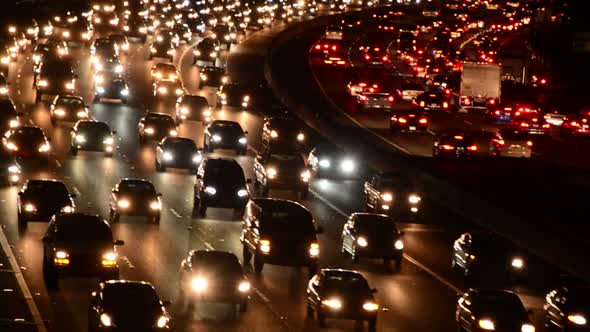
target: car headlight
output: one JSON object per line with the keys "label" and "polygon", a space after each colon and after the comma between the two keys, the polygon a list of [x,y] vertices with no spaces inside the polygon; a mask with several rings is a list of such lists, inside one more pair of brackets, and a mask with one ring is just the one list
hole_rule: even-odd
{"label": "car headlight", "polygon": [[77,113],[77,117],[80,118],[86,118],[88,115],[86,111],[78,111]]}
{"label": "car headlight", "polygon": [[7,142],[6,144],[6,148],[9,150],[14,151],[18,151],[18,147],[12,142]]}
{"label": "car headlight", "polygon": [[103,140],[103,144],[110,145],[112,145],[114,142],[114,138],[112,137],[107,137]]}
{"label": "car headlight", "polygon": [[245,102],[249,102],[250,100],[250,96],[249,95],[245,95],[243,98],[244,103]]}
{"label": "car headlight", "polygon": [[239,189],[237,193],[238,197],[241,197],[242,198],[247,196],[248,195],[248,191],[245,189]]}
{"label": "car headlight", "polygon": [[490,319],[481,319],[478,321],[478,325],[481,329],[486,330],[495,330],[495,326],[494,322]]}
{"label": "car headlight", "polygon": [[164,152],[163,155],[163,159],[166,161],[171,161],[173,159],[173,155],[169,152]]}
{"label": "car headlight", "polygon": [[259,247],[261,252],[264,253],[269,253],[271,249],[270,244],[270,240],[269,240],[264,239],[259,241],[260,247]]}
{"label": "car headlight", "polygon": [[178,88],[175,90],[176,95],[182,95],[184,91],[182,90],[184,89]]}
{"label": "car headlight", "polygon": [[209,117],[212,115],[212,112],[210,108],[205,108],[207,109],[204,109],[202,113],[204,115],[202,116]]}
{"label": "car headlight", "polygon": [[125,209],[130,207],[130,201],[126,199],[122,199],[117,202],[118,207]]}
{"label": "car headlight", "polygon": [[196,48],[194,52],[193,52],[195,56],[201,56],[201,51],[197,49]]}
{"label": "car headlight", "polygon": [[319,163],[320,167],[324,168],[328,168],[332,165],[331,164],[330,160],[326,159],[323,159],[319,161]]}
{"label": "car headlight", "polygon": [[208,55],[212,58],[218,57],[217,56],[217,52],[212,52]]}
{"label": "car headlight", "polygon": [[279,136],[277,131],[275,130],[271,130],[270,136],[272,137],[270,138],[277,138]]}
{"label": "car headlight", "polygon": [[116,65],[114,69],[115,73],[122,73],[123,71],[123,66],[121,65]]}
{"label": "car headlight", "polygon": [[379,309],[379,305],[373,302],[365,302],[363,305],[363,309],[366,311],[373,312]]}
{"label": "car headlight", "polygon": [[355,167],[355,165],[353,161],[351,160],[346,160],[342,161],[340,166],[341,166],[342,171],[346,172],[347,173],[354,171]]}
{"label": "car headlight", "polygon": [[39,79],[38,85],[41,87],[47,87],[49,85],[47,80],[41,79],[40,81]]}
{"label": "car headlight", "polygon": [[41,145],[38,150],[40,152],[47,152],[51,149],[50,148],[49,144],[45,143]]}
{"label": "car headlight", "polygon": [[220,142],[222,139],[222,137],[216,134],[212,136],[213,141],[216,142]]}
{"label": "car headlight", "polygon": [[524,266],[524,260],[520,257],[514,257],[511,262],[511,266],[516,269],[522,269]]}
{"label": "car headlight", "polygon": [[28,203],[24,205],[24,210],[27,212],[34,212],[36,211],[36,207],[32,203]]}
{"label": "car headlight", "polygon": [[74,208],[72,206],[66,205],[68,206],[64,206],[61,210],[62,214],[63,213],[69,214],[74,212]]}
{"label": "car headlight", "polygon": [[205,189],[205,192],[210,195],[215,195],[216,193],[216,188],[209,186],[208,185]]}
{"label": "car headlight", "polygon": [[393,199],[393,195],[389,193],[384,193],[386,194],[381,195],[382,200],[385,202],[391,202]]}
{"label": "car headlight", "polygon": [[169,131],[169,135],[173,137],[176,137],[178,134],[177,130],[173,129]]}
{"label": "car headlight", "polygon": [[121,95],[124,96],[128,96],[129,94],[129,90],[126,88],[121,90]]}
{"label": "car headlight", "polygon": [[414,204],[416,204],[420,202],[421,201],[421,197],[417,195],[413,194],[411,194],[408,198],[409,203]]}
{"label": "car headlight", "polygon": [[20,123],[18,119],[13,119],[9,121],[9,127],[11,128],[15,128],[20,126]]}
{"label": "car headlight", "polygon": [[521,326],[521,332],[535,332],[535,328],[532,324],[526,323]]}
{"label": "car headlight", "polygon": [[155,132],[154,128],[150,127],[148,127],[144,129],[144,132],[149,135],[151,135],[155,133]]}
{"label": "car headlight", "polygon": [[168,93],[168,89],[165,87],[159,87],[158,90],[159,93],[162,94],[166,94]]}
{"label": "car headlight", "polygon": [[278,173],[276,168],[271,167],[267,169],[267,174],[270,179],[274,179],[272,178],[276,177],[277,173]]}
{"label": "car headlight", "polygon": [[318,257],[320,252],[320,248],[319,243],[313,242],[315,243],[311,243],[309,249],[309,253],[310,257]]}
{"label": "car headlight", "polygon": [[322,303],[325,306],[331,309],[338,310],[342,308],[342,304],[341,300],[334,298],[330,298],[332,299],[323,300]]}
{"label": "car headlight", "polygon": [[161,204],[159,200],[155,200],[150,203],[150,209],[155,210],[160,210],[161,208]]}
{"label": "car headlight", "polygon": [[239,143],[243,145],[247,144],[247,139],[245,137],[241,137],[238,141]]}
{"label": "car headlight", "polygon": [[158,319],[156,323],[156,327],[159,328],[164,328],[168,325],[169,319],[167,316],[161,315]]}
{"label": "car headlight", "polygon": [[579,325],[585,325],[587,324],[587,320],[585,316],[580,314],[571,314],[567,316],[568,321],[569,321],[574,324]]}
{"label": "car headlight", "polygon": [[202,156],[200,154],[196,154],[193,158],[192,161],[197,164],[201,163],[202,160]]}
{"label": "car headlight", "polygon": [[102,325],[106,327],[110,327],[113,325],[111,317],[107,314],[106,313],[102,313],[100,316],[100,321]]}
{"label": "car headlight", "polygon": [[249,282],[244,280],[239,283],[238,288],[239,292],[244,293],[248,292],[250,290],[251,286]]}
{"label": "car headlight", "polygon": [[402,240],[396,240],[394,244],[395,249],[400,250],[402,250],[404,248],[404,244]]}
{"label": "car headlight", "polygon": [[201,292],[207,289],[208,284],[206,279],[201,277],[196,277],[191,280],[191,288],[196,292]]}
{"label": "car headlight", "polygon": [[111,252],[104,253],[102,257],[101,264],[104,266],[115,266],[118,256],[116,252],[110,251]]}
{"label": "car headlight", "polygon": [[102,71],[104,67],[103,66],[101,63],[96,63],[95,65],[95,69],[98,71]]}
{"label": "car headlight", "polygon": [[[95,83],[100,84],[104,83],[104,76],[102,75],[96,75],[95,78]],[[103,90],[104,92],[104,89]]]}
{"label": "car headlight", "polygon": [[75,138],[76,142],[81,143],[87,142],[86,141],[86,137],[83,135],[79,134],[75,136]]}
{"label": "car headlight", "polygon": [[302,142],[305,140],[305,135],[303,133],[299,133],[297,136],[297,141]]}
{"label": "car headlight", "polygon": [[8,172],[11,173],[18,173],[20,172],[20,168],[18,166],[14,165],[8,167]]}
{"label": "car headlight", "polygon": [[180,109],[180,113],[186,115],[190,113],[190,111],[188,107],[183,107]]}
{"label": "car headlight", "polygon": [[65,116],[66,112],[63,109],[59,108],[57,109],[55,109],[53,113],[54,113],[54,115],[58,116],[62,117],[60,116]]}
{"label": "car headlight", "polygon": [[8,94],[9,90],[7,87],[0,87],[0,94],[4,95]]}
{"label": "car headlight", "polygon": [[227,76],[223,76],[221,79],[221,82],[225,84],[226,83],[230,80],[229,79]]}
{"label": "car headlight", "polygon": [[363,237],[358,237],[356,243],[357,241],[357,244],[361,247],[367,247],[368,245],[368,241]]}

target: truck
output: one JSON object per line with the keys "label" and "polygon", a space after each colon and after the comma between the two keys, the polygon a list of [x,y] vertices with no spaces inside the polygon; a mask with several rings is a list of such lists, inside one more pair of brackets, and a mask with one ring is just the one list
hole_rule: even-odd
{"label": "truck", "polygon": [[501,66],[498,64],[467,62],[463,62],[461,70],[461,78],[460,89],[458,93],[459,101],[459,112],[466,112],[470,109],[485,109],[490,105],[496,105],[500,103],[501,93]]}

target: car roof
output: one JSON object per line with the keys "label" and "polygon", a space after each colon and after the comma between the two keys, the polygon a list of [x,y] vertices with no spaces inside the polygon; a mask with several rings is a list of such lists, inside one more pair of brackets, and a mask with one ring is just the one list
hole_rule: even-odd
{"label": "car roof", "polygon": [[320,271],[325,275],[329,277],[330,276],[341,276],[346,277],[346,276],[350,277],[354,277],[358,278],[359,276],[363,278],[364,279],[363,275],[357,271],[353,270],[340,269],[334,268],[325,268]]}
{"label": "car roof", "polygon": [[65,224],[87,224],[102,225],[106,228],[110,229],[110,225],[103,219],[100,216],[83,213],[74,213],[70,214],[60,214],[56,215],[55,222],[62,225]]}

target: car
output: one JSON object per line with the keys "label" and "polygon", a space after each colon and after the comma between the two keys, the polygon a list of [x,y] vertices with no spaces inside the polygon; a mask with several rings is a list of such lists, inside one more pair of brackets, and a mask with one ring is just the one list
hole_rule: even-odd
{"label": "car", "polygon": [[71,61],[52,58],[43,59],[45,60],[39,66],[38,71],[34,77],[34,85],[36,92],[35,102],[37,103],[41,101],[44,94],[52,94],[56,95],[61,94],[70,94],[74,93],[77,77],[73,71]]}
{"label": "car", "polygon": [[484,112],[484,120],[488,123],[509,123],[516,117],[522,115],[520,114],[538,113],[538,110],[535,108],[525,104],[514,103],[510,102],[503,102],[496,105],[489,105],[487,109]]}
{"label": "car", "polygon": [[376,91],[370,91],[374,88],[370,87],[368,93],[365,88],[365,90],[356,93],[355,97],[356,103],[356,108],[358,111],[375,110],[379,109],[382,110],[391,111],[396,101],[396,97],[392,93],[380,91],[377,88]]}
{"label": "car", "polygon": [[165,308],[171,305],[169,301],[161,301],[154,287],[149,283],[142,281],[118,280],[111,280],[100,283],[95,291],[93,291],[88,310],[88,332],[108,331],[112,331],[116,328],[125,331],[129,330],[148,331],[161,331],[170,329],[171,319]]}
{"label": "car", "polygon": [[81,213],[71,213],[69,214],[56,214],[51,219],[42,240],[43,244],[43,277],[47,287],[53,289],[57,287],[58,278],[71,275],[96,276],[103,280],[119,279],[118,255],[117,248],[125,243],[120,240],[114,241],[110,225],[103,219],[97,215],[92,215]]}
{"label": "car", "polygon": [[323,55],[331,53],[335,53],[341,50],[342,46],[342,42],[337,40],[329,40],[324,38],[320,38],[316,43],[314,43],[310,49],[310,55],[315,56]]}
{"label": "car", "polygon": [[395,132],[401,131],[410,132],[415,132],[419,131],[423,132],[428,130],[430,119],[428,115],[420,108],[414,107],[413,109],[405,111],[394,111],[390,117],[389,125],[390,131]]}
{"label": "car", "polygon": [[252,102],[251,97],[251,93],[250,89],[241,84],[237,83],[226,83],[219,87],[217,94],[217,108],[221,108],[223,106],[227,106],[238,107],[243,109],[247,109]]}
{"label": "car", "polygon": [[409,180],[407,175],[392,171],[390,172],[380,172],[376,174],[368,181],[364,182],[364,189],[366,209],[377,213],[391,213],[395,215],[410,216],[416,215],[421,210],[422,197],[411,181]]}
{"label": "car", "polygon": [[589,311],[588,313],[590,294],[590,288],[586,285],[567,285],[552,290],[545,296],[544,315],[545,326],[552,331],[567,332],[584,331],[588,331],[588,327]]}
{"label": "car", "polygon": [[175,48],[172,42],[160,42],[154,41],[150,46],[150,53],[147,59],[152,60],[158,58],[166,59],[172,62],[174,58],[175,52]]}
{"label": "car", "polygon": [[403,82],[398,92],[398,93],[404,101],[411,101],[421,94],[424,93],[424,88],[422,84],[409,82],[405,82],[404,84]]}
{"label": "car", "polygon": [[560,127],[564,122],[567,117],[567,116],[558,110],[555,110],[551,111],[545,112],[543,116],[546,121],[553,126],[558,127]]}
{"label": "car", "polygon": [[391,261],[395,261],[395,268],[399,271],[403,257],[404,242],[401,238],[404,232],[398,230],[393,219],[389,216],[383,214],[365,213],[352,213],[344,225],[342,232],[342,244],[341,251],[350,255],[354,262],[363,257],[376,259],[383,259],[385,265],[389,266]]}
{"label": "car", "polygon": [[34,126],[23,126],[10,130],[3,138],[3,144],[6,151],[21,158],[36,158],[40,160],[41,164],[48,165],[49,161],[51,147],[41,128]]}
{"label": "car", "polygon": [[5,133],[10,130],[18,127],[22,124],[20,118],[25,114],[22,112],[17,112],[16,107],[10,98],[4,99],[0,98],[0,134]]}
{"label": "car", "polygon": [[381,86],[380,86],[379,82],[362,79],[363,80],[355,80],[349,81],[346,88],[348,93],[351,97],[356,97],[364,93],[368,93],[381,92],[382,90]]}
{"label": "car", "polygon": [[206,98],[202,96],[196,95],[185,94],[177,99],[175,110],[175,119],[177,123],[181,123],[186,120],[195,121],[201,121],[205,123],[210,123],[212,120],[212,110]]}
{"label": "car", "polygon": [[109,222],[114,223],[119,222],[120,216],[124,215],[131,216],[140,216],[147,217],[149,221],[159,224],[161,216],[161,194],[157,192],[153,184],[149,181],[142,179],[138,179],[124,178],[112,189],[110,204]]}
{"label": "car", "polygon": [[439,17],[440,15],[440,11],[438,8],[430,6],[423,8],[422,15],[425,17]]}
{"label": "car", "polygon": [[114,56],[110,55],[112,56],[107,56],[99,58],[93,64],[93,68],[96,74],[123,75],[124,69],[123,65],[122,65],[118,56]]}
{"label": "car", "polygon": [[142,18],[129,18],[123,25],[123,31],[125,35],[129,38],[137,38],[142,42],[140,43],[145,43],[147,39],[148,26],[146,20]]}
{"label": "car", "polygon": [[458,328],[466,332],[493,331],[535,332],[535,328],[529,318],[531,311],[527,311],[516,293],[507,290],[493,289],[477,289],[471,288],[460,296],[457,303],[456,315],[456,323]]}
{"label": "car", "polygon": [[326,31],[323,38],[328,39],[342,40],[342,36],[344,31],[344,28],[340,25],[328,25],[326,28]]}
{"label": "car", "polygon": [[209,152],[214,152],[215,149],[233,149],[240,155],[246,155],[247,149],[247,140],[245,136],[248,132],[243,130],[239,123],[234,121],[220,120],[215,120],[208,125],[205,129],[204,136],[204,149]]}
{"label": "car", "polygon": [[306,139],[306,136],[303,130],[296,124],[296,120],[291,117],[279,116],[265,117],[262,130],[262,144],[271,146],[276,145],[288,145],[299,146],[305,143]]}
{"label": "car", "polygon": [[352,319],[362,324],[367,320],[369,331],[376,331],[377,315],[380,307],[373,296],[378,290],[370,288],[368,283],[364,276],[358,272],[350,270],[329,268],[320,270],[308,283],[306,292],[307,312],[308,317],[313,318],[314,314],[320,326],[324,327],[326,324],[325,320],[328,318],[339,319]]}
{"label": "car", "polygon": [[193,34],[190,28],[187,24],[183,23],[179,24],[175,24],[174,28],[174,33],[180,38],[180,42],[183,42],[187,44],[191,41]]}
{"label": "car", "polygon": [[117,46],[118,49],[122,51],[122,53],[126,54],[129,50],[130,46],[129,42],[126,36],[122,34],[115,33],[111,33],[108,37],[108,39],[113,40]]}
{"label": "car", "polygon": [[46,40],[45,44],[48,48],[49,50],[49,54],[53,55],[55,59],[56,58],[60,58],[63,59],[68,56],[69,56],[69,47],[68,47],[66,42],[65,41],[50,37]]}
{"label": "car", "polygon": [[101,74],[96,74],[95,77],[95,94],[94,101],[99,102],[104,99],[115,100],[120,100],[122,104],[127,104],[129,100],[130,91],[125,79],[117,75]]}
{"label": "car", "polygon": [[154,40],[156,41],[154,42],[167,44],[170,43],[175,47],[179,47],[180,41],[180,37],[172,30],[166,28],[158,30],[154,35]]}
{"label": "car", "polygon": [[191,303],[197,302],[222,302],[237,305],[239,312],[245,312],[247,309],[249,297],[251,293],[251,285],[246,276],[238,259],[235,254],[223,251],[207,250],[191,250],[181,263],[179,274],[179,279],[180,289],[182,293]]}
{"label": "car", "polygon": [[89,119],[89,113],[88,109],[84,103],[83,99],[79,96],[69,95],[57,95],[54,99],[50,107],[50,121],[53,126],[57,125],[57,121],[66,121],[75,122],[82,119]]}
{"label": "car", "polygon": [[174,82],[180,79],[179,73],[175,65],[171,63],[157,63],[152,67],[151,72],[151,76],[154,81],[170,81]]}
{"label": "car", "polygon": [[358,166],[353,156],[345,152],[337,146],[332,144],[325,143],[317,146],[310,151],[307,160],[308,167],[312,173],[312,177],[316,178],[329,177],[342,177],[349,178],[358,176]]}
{"label": "car", "polygon": [[85,20],[80,19],[76,19],[76,21],[68,24],[67,26],[60,28],[61,32],[61,36],[64,41],[68,42],[72,42],[88,44],[92,39],[94,32],[92,25]]}
{"label": "car", "polygon": [[531,158],[532,154],[533,140],[527,132],[518,129],[508,128],[502,128],[490,139],[489,155],[495,157],[514,157]]}
{"label": "car", "polygon": [[436,134],[433,146],[433,158],[468,158],[475,157],[477,152],[478,148],[471,133],[456,129],[447,129]]}
{"label": "car", "polygon": [[194,65],[201,65],[202,63],[206,63],[214,66],[217,58],[219,54],[220,48],[219,42],[209,37],[205,37],[198,43],[194,49],[193,53],[194,57],[193,62]]}
{"label": "car", "polygon": [[96,38],[93,42],[90,47],[91,61],[93,64],[96,63],[102,59],[109,57],[119,57],[119,49],[117,43],[113,40],[106,38]]}
{"label": "car", "polygon": [[226,24],[217,24],[211,29],[212,33],[211,38],[218,40],[220,44],[225,44],[228,50],[231,46],[231,44],[235,43],[237,39],[237,32],[235,26],[230,26]]}
{"label": "car", "polygon": [[185,89],[180,79],[175,81],[155,81],[153,84],[153,93],[154,97],[164,99],[174,97],[179,97],[185,93]]}
{"label": "car", "polygon": [[382,67],[390,64],[390,60],[387,47],[379,44],[372,45],[368,45],[360,49],[360,55],[362,63],[366,66],[375,66]]}
{"label": "car", "polygon": [[176,126],[176,123],[170,115],[162,113],[148,112],[138,123],[139,140],[141,144],[145,144],[149,140],[155,140],[159,141],[166,137],[170,136],[174,137],[178,135],[178,130]]}
{"label": "car", "polygon": [[14,156],[10,154],[0,150],[0,180],[7,184],[11,186],[19,184],[21,180],[21,167]]}
{"label": "car", "polygon": [[546,135],[550,133],[552,126],[544,117],[539,114],[535,113],[526,113],[518,116],[514,117],[510,123],[510,126],[515,129],[519,129],[533,135]]}
{"label": "car", "polygon": [[341,24],[346,31],[350,31],[353,32],[363,27],[363,19],[359,16],[352,14],[345,14],[345,15],[341,21]]}
{"label": "car", "polygon": [[525,257],[516,246],[506,239],[491,231],[472,231],[463,233],[455,240],[453,245],[451,265],[454,270],[461,270],[462,274],[467,277],[485,278],[492,275],[496,278],[515,278],[523,275],[527,266]]}
{"label": "car", "polygon": [[347,56],[338,52],[334,52],[328,51],[328,53],[324,53],[322,57],[322,63],[325,65],[329,65],[333,67],[337,67],[346,68],[348,65]]}
{"label": "car", "polygon": [[231,208],[237,213],[242,216],[250,195],[247,185],[250,181],[245,179],[242,167],[234,159],[214,158],[205,158],[198,167],[194,190],[193,215],[205,216],[206,212],[209,207],[224,208]]}
{"label": "car", "polygon": [[590,111],[581,111],[567,117],[564,121],[560,128],[560,136],[572,136],[576,135],[583,136],[590,134]]}
{"label": "car", "polygon": [[165,171],[168,168],[185,168],[195,173],[202,159],[201,154],[194,141],[188,138],[172,137],[166,137],[156,146],[156,171],[161,172]]}
{"label": "car", "polygon": [[254,272],[260,275],[265,264],[270,264],[286,266],[307,266],[310,277],[318,272],[318,261],[320,254],[320,246],[316,236],[324,231],[321,226],[316,227],[313,217],[309,211],[299,203],[288,200],[265,198],[254,198],[249,201],[246,207],[242,225],[241,241],[243,245],[243,264],[249,265],[253,257]]}
{"label": "car", "polygon": [[18,192],[17,203],[18,225],[25,227],[29,221],[49,221],[53,215],[60,213],[68,214],[75,212],[75,206],[73,198],[77,195],[70,194],[64,182],[57,180],[27,180]]}
{"label": "car", "polygon": [[414,99],[414,103],[423,109],[427,111],[450,111],[451,104],[450,99],[450,95],[444,90],[441,90],[433,92],[424,92],[420,94]]}
{"label": "car", "polygon": [[80,150],[85,151],[92,151],[103,152],[106,156],[111,157],[113,154],[116,147],[116,144],[114,136],[117,132],[112,130],[107,123],[94,120],[79,120],[70,131],[71,140],[70,147],[70,151],[73,156],[76,156]]}
{"label": "car", "polygon": [[287,189],[292,190],[300,195],[301,199],[307,199],[309,191],[309,184],[311,175],[302,156],[296,149],[289,148],[287,149],[262,149],[260,153],[255,157],[254,164],[255,185],[261,189],[263,196],[268,196],[270,189]]}
{"label": "car", "polygon": [[33,72],[35,73],[37,72],[40,65],[44,60],[44,58],[51,57],[58,57],[58,55],[52,53],[52,49],[51,49],[50,45],[44,43],[40,43],[35,46],[35,47],[32,54],[33,64]]}
{"label": "car", "polygon": [[205,66],[200,69],[199,73],[200,79],[198,84],[198,88],[201,89],[206,86],[210,86],[218,88],[224,84],[229,83],[229,77],[224,68],[217,67],[211,66]]}

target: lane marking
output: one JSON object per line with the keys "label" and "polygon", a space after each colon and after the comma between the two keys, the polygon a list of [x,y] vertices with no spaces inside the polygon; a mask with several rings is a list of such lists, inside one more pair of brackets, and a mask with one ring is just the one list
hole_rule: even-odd
{"label": "lane marking", "polygon": [[48,332],[43,322],[41,315],[23,276],[21,271],[20,271],[18,263],[11,249],[7,239],[1,227],[0,228],[0,245],[7,256],[7,257],[12,269],[14,270],[14,275],[25,300],[33,318],[34,324],[36,325],[39,332]]}
{"label": "lane marking", "polygon": [[126,256],[120,256],[121,261],[125,262],[129,267],[131,269],[135,269],[135,266],[131,263],[130,259]]}
{"label": "lane marking", "polygon": [[[452,290],[458,293],[462,292],[460,288],[457,287],[432,270],[416,259],[404,252],[403,257],[408,261],[424,271],[429,274],[433,277]],[[337,207],[327,199],[322,196],[316,192],[310,189],[310,192],[317,198],[343,217],[348,218],[349,215]]]}
{"label": "lane marking", "polygon": [[474,124],[466,120],[463,120],[463,122],[469,125],[473,125]]}
{"label": "lane marking", "polygon": [[179,214],[175,209],[171,208],[169,209],[172,214],[176,217],[180,219],[184,218],[182,216],[182,215]]}
{"label": "lane marking", "polygon": [[436,136],[436,133],[430,130],[427,130],[428,133],[434,136]]}
{"label": "lane marking", "polygon": [[62,166],[62,165],[56,158],[55,162],[58,168],[61,168]]}
{"label": "lane marking", "polygon": [[74,187],[72,188],[74,192],[77,196],[79,198],[81,195],[81,193],[77,187]]}

